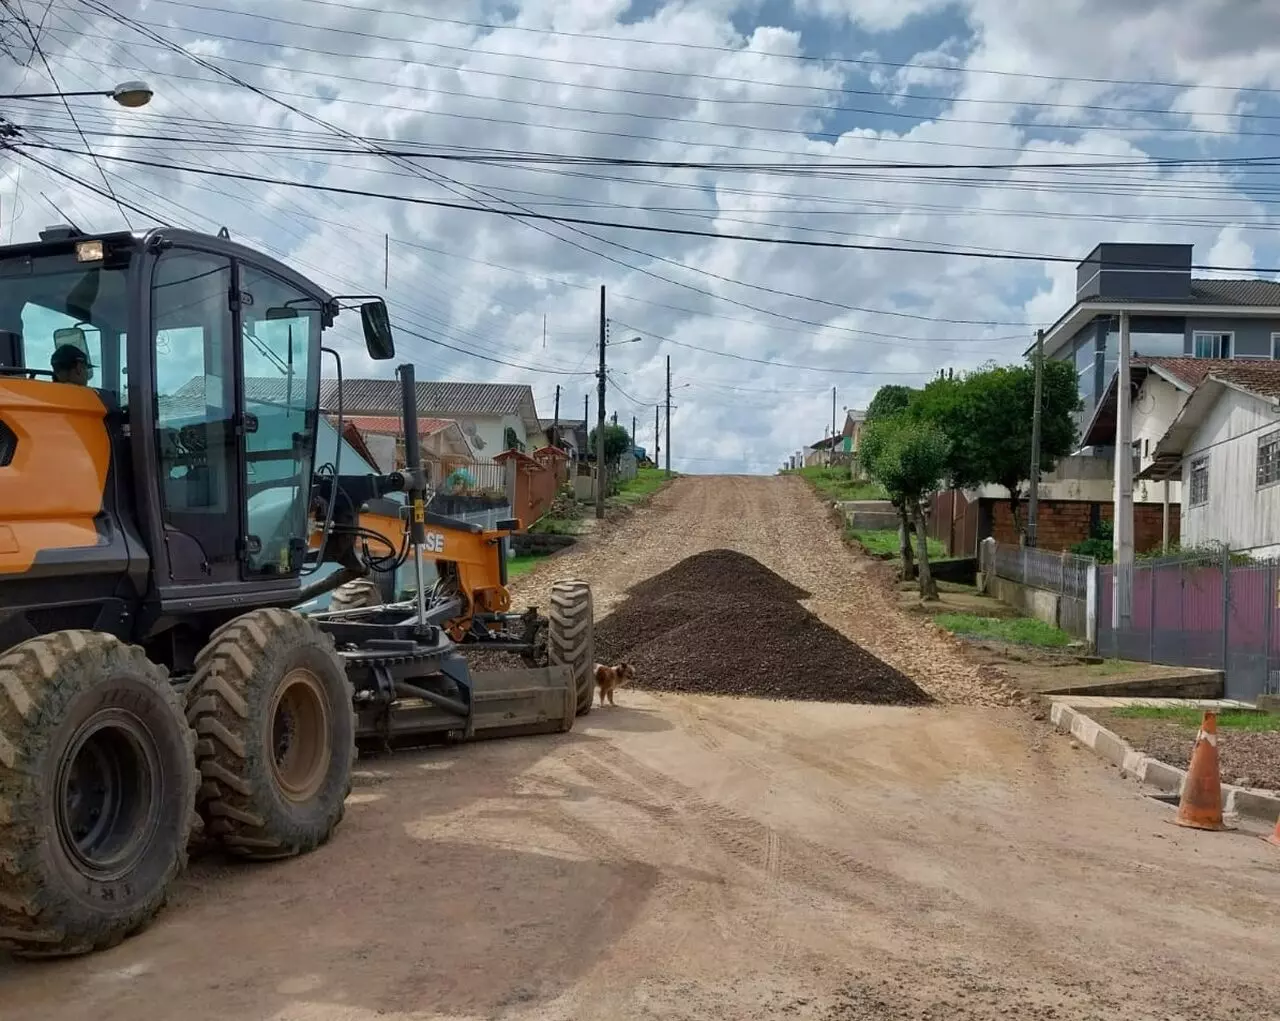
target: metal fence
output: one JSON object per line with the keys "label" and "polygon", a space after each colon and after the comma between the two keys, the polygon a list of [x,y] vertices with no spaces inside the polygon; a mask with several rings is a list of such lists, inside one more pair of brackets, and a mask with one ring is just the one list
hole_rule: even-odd
{"label": "metal fence", "polygon": [[[1092,558],[1022,546],[999,544],[989,538],[980,545],[980,569],[983,573],[1023,587],[1023,591],[1005,594],[1016,604],[1077,637],[1093,642],[1091,611],[1093,607],[1089,598],[1090,578],[1097,568]],[[1037,590],[1055,597],[1046,604],[1044,600],[1037,601],[1028,590]]]}
{"label": "metal fence", "polygon": [[993,543],[988,546],[994,548],[994,564],[989,568],[983,567],[998,576],[1028,586],[1071,598],[1087,599],[1088,574],[1094,565],[1093,558],[1029,547]]}
{"label": "metal fence", "polygon": [[1166,664],[1224,670],[1227,697],[1250,700],[1261,694],[1280,693],[1280,562],[1236,562],[1225,554],[1210,560],[1200,557],[1139,561],[1122,569],[1110,564],[1100,568],[1097,631],[1098,652],[1103,655]]}

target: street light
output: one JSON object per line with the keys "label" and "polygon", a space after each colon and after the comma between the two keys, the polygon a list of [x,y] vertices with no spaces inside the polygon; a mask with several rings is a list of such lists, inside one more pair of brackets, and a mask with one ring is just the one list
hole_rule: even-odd
{"label": "street light", "polygon": [[104,96],[112,99],[121,106],[128,108],[137,108],[147,105],[153,97],[153,91],[147,83],[139,81],[126,81],[108,90],[0,95],[0,100],[23,100],[69,98],[96,96]]}

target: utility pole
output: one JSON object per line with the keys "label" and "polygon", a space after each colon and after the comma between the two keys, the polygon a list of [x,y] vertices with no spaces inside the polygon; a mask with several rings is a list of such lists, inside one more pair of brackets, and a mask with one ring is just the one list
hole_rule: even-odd
{"label": "utility pole", "polygon": [[584,430],[590,431],[586,429],[589,425],[590,418],[589,413],[589,402],[590,396],[589,393],[584,396]]}
{"label": "utility pole", "polygon": [[1131,350],[1129,314],[1123,311],[1119,317],[1119,346],[1117,376],[1117,401],[1114,474],[1113,547],[1113,628],[1129,628],[1132,616],[1132,590],[1134,553],[1132,420],[1131,416],[1130,371]]}
{"label": "utility pole", "polygon": [[655,404],[655,428],[654,451],[653,462],[655,467],[660,463],[659,460],[661,452],[659,412],[659,406]]}
{"label": "utility pole", "polygon": [[670,423],[671,403],[671,363],[669,354],[666,358],[666,435],[665,466],[666,478],[671,478],[670,452],[671,448],[671,427]]}
{"label": "utility pole", "polygon": [[560,447],[559,436],[559,420],[560,398],[561,386],[557,383],[555,391],[555,397],[553,427],[552,444],[557,447]]}
{"label": "utility pole", "polygon": [[600,291],[598,391],[597,398],[596,488],[595,515],[597,519],[604,519],[605,457],[605,400],[606,378],[606,333],[607,329],[606,310],[606,288],[601,284]]}
{"label": "utility pole", "polygon": [[1038,329],[1036,340],[1032,435],[1031,447],[1030,484],[1026,545],[1033,548],[1037,546],[1038,529],[1038,507],[1040,482],[1043,366],[1043,329]]}
{"label": "utility pole", "polygon": [[837,395],[836,386],[832,387],[832,411],[831,434],[831,446],[829,452],[829,465],[834,464],[835,443],[836,431],[836,409]]}
{"label": "utility pole", "polygon": [[636,442],[636,416],[633,415],[632,421],[631,440],[633,447]]}
{"label": "utility pole", "polygon": [[616,409],[611,415],[611,421],[612,425],[617,426],[617,414]]}

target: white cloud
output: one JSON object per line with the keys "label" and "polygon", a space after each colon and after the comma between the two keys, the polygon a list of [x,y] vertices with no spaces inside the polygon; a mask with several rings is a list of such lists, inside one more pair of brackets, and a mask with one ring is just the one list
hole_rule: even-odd
{"label": "white cloud", "polygon": [[[157,2],[117,4],[121,14],[168,26],[156,30],[279,97],[281,104],[215,80],[205,69],[108,20],[54,5],[42,38],[62,88],[79,90],[139,76],[156,83],[155,103],[137,114],[91,100],[76,101],[86,131],[224,141],[219,145],[90,135],[100,153],[467,204],[513,202],[542,212],[700,230],[1082,256],[1102,239],[1196,242],[1198,260],[1242,264],[1276,257],[1259,231],[1244,229],[1267,211],[1220,170],[1070,172],[1025,168],[1025,164],[1223,152],[1240,140],[1221,134],[1242,113],[1261,109],[1266,96],[1207,87],[1224,84],[1280,85],[1272,14],[1226,17],[1233,4],[968,1],[960,5],[972,34],[926,49],[918,62],[1051,76],[1045,78],[817,63],[769,55],[819,51],[821,39],[799,39],[794,25],[739,27],[754,5],[696,0],[664,5],[652,20],[622,25],[628,2],[513,1],[510,23],[539,31],[499,31],[382,11],[383,4],[286,0],[268,14],[296,25]],[[619,385],[642,404],[662,396],[668,354],[677,391],[675,465],[691,470],[764,470],[829,428],[832,384],[840,406],[864,406],[882,382],[920,382],[936,369],[1019,357],[1035,325],[1054,321],[1073,297],[1073,266],[785,247],[554,224],[524,224],[493,215],[103,163],[122,198],[205,230],[225,224],[234,236],[282,255],[335,292],[383,291],[384,234],[392,237],[388,299],[420,376],[530,381],[547,416],[556,383],[563,385],[562,414],[579,414],[591,376],[539,374],[464,356],[409,334],[409,330],[508,363],[590,373],[601,283],[608,285],[610,314],[627,329],[733,355],[828,368],[819,372],[772,367],[651,341],[610,351]],[[262,145],[349,145],[280,104],[293,105],[355,135],[431,145],[683,162],[924,161],[1023,165],[1024,169],[853,172],[837,176],[694,169],[481,166],[442,161],[411,165],[378,157],[265,150]],[[122,223],[112,204],[7,155],[0,161],[0,239],[29,238],[54,217],[49,201],[95,230]],[[921,24],[944,3],[859,4],[796,0],[794,9],[881,31]],[[32,137],[67,146],[76,138],[58,105],[6,106]],[[1202,135],[1144,131],[1028,132],[1026,122],[1203,127]],[[39,64],[0,68],[0,92],[46,85]],[[611,392],[621,422],[638,416],[642,441],[651,444],[652,410]],[[940,114],[938,121],[871,120],[835,106]],[[1062,80],[1053,76],[1177,80],[1179,90]],[[1181,122],[1095,108],[1169,105],[1187,115]],[[98,172],[83,159],[31,150],[93,184]],[[372,372],[349,326],[342,334],[348,372]],[[451,6],[447,18],[478,22],[493,16],[479,3]],[[805,136],[835,125],[849,132],[833,145]],[[873,82],[887,97],[844,94]],[[659,46],[555,32],[663,41]],[[230,7],[262,16],[269,9],[246,1]],[[720,279],[823,299],[827,305]],[[951,95],[942,105],[900,95]]]}

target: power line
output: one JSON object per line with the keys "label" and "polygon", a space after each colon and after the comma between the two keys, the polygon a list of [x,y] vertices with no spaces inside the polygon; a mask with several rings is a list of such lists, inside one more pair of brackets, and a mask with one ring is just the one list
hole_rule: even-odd
{"label": "power line", "polygon": [[[696,237],[809,248],[942,256],[976,259],[1041,263],[1078,264],[1079,258],[1063,255],[955,249],[919,246],[881,245],[793,238],[782,238],[642,224],[633,224],[520,210],[495,209],[477,204],[394,194],[308,182],[300,182],[202,167],[177,166],[115,155],[103,155],[99,158],[122,163],[265,184],[440,208],[500,215],[511,218],[590,226],[675,236]],[[1194,270],[1259,274],[1280,273],[1280,269],[1194,264],[1190,268]],[[1117,264],[1120,268],[1151,269],[1160,267],[1125,262]],[[51,146],[34,146],[65,152],[74,151]]]}
{"label": "power line", "polygon": [[[1051,123],[958,117],[939,114],[923,114],[900,110],[828,105],[819,108],[808,104],[772,103],[766,100],[759,105],[797,106],[812,111],[857,114],[890,119],[1037,129],[1051,126],[1061,130],[1148,134],[1154,129],[1148,125]],[[373,57],[337,50],[328,50],[288,43],[290,49],[322,56],[335,56],[351,59],[393,59],[399,63],[445,70],[464,70],[470,74],[558,87],[585,88],[609,92],[705,103],[707,98],[538,77],[428,61]],[[636,119],[680,122],[733,129],[837,139],[844,132],[826,132],[800,128],[788,128],[649,113],[635,110],[604,110],[540,101],[526,97],[519,100],[520,105],[606,116],[628,117]],[[442,45],[353,29],[318,25],[246,11],[223,11],[219,12],[292,27],[403,45]],[[152,28],[175,29],[199,36],[250,45],[274,47],[282,44],[182,25],[134,19],[138,24]],[[1160,126],[1161,133],[1205,135],[1279,137],[1280,132],[1245,131],[1189,126]],[[409,91],[440,94],[466,99],[511,103],[510,97],[489,97],[436,85],[429,88],[407,84],[394,86]],[[373,84],[383,84],[370,79],[327,72],[312,72],[316,77]],[[1168,116],[1191,115],[1171,110],[1140,110],[1118,107],[1101,109],[1128,113],[1147,112]],[[941,99],[909,96],[904,98],[954,103],[954,98]],[[169,0],[161,0],[171,5],[211,9]],[[252,67],[255,62],[234,58],[222,58]],[[1018,107],[1024,104],[1011,100],[1004,103]],[[571,61],[575,65],[590,66],[583,62]],[[1279,115],[1264,115],[1271,119],[1280,119]],[[336,96],[338,102],[348,101]]]}
{"label": "power line", "polygon": [[614,319],[614,323],[664,343],[701,352],[715,356],[770,366],[815,372],[865,376],[933,376],[934,369],[912,371],[890,371],[834,368],[827,366],[813,366],[753,357],[732,352],[724,352],[660,335]]}
{"label": "power line", "polygon": [[[1054,75],[907,61],[891,61],[869,58],[855,58],[761,50],[674,40],[659,40],[633,36],[629,37],[462,19],[380,8],[380,13],[405,16],[432,22],[498,31],[506,31],[636,45],[645,45],[779,59],[799,62],[899,69],[928,70],[967,74],[1113,85],[1178,88],[1188,88],[1184,83],[1146,79],[1124,79]],[[1280,91],[1272,88],[1225,85],[1196,85],[1206,90],[1272,94]],[[367,8],[340,0],[305,0],[313,4],[367,13]],[[158,0],[168,5],[229,13],[219,9],[208,7],[185,0]],[[316,27],[304,23],[302,27]]]}

